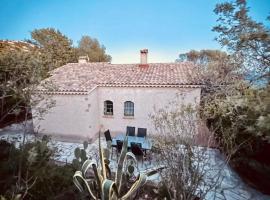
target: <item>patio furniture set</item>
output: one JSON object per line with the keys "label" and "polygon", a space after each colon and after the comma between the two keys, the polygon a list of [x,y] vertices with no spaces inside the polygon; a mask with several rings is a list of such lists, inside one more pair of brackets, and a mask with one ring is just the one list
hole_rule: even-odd
{"label": "patio furniture set", "polygon": [[[116,137],[112,138],[109,130],[105,131],[104,134],[107,142],[110,141],[111,143],[111,147],[116,149],[116,155],[118,160],[118,154],[121,153],[122,147],[126,136],[128,140],[128,150],[132,152],[136,157],[138,159],[142,160],[142,164],[147,157],[147,151],[151,151],[152,145],[150,138],[147,137],[147,129],[145,128],[138,128],[137,132],[137,136],[135,133],[136,128],[134,127],[127,126],[126,130],[126,134],[118,134]],[[112,156],[113,158],[113,153]]]}

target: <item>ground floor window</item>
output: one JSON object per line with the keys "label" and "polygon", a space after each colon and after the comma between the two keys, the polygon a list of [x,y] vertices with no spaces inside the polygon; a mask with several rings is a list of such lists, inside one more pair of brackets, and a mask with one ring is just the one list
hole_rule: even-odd
{"label": "ground floor window", "polygon": [[113,102],[109,100],[105,100],[107,101],[104,101],[104,115],[113,115]]}
{"label": "ground floor window", "polygon": [[134,103],[130,101],[126,101],[124,104],[124,116],[134,116]]}

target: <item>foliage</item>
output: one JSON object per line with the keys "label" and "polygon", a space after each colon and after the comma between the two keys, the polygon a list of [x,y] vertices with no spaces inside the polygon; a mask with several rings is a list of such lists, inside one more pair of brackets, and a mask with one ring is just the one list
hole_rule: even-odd
{"label": "foliage", "polygon": [[[225,85],[223,91],[216,92],[212,97],[207,98],[203,106],[203,116],[207,118],[210,125],[213,127],[220,138],[226,137],[230,137],[232,141],[230,146],[242,144],[246,140],[253,140],[249,137],[260,138],[263,140],[267,140],[269,130],[267,124],[269,109],[269,86],[265,85],[259,89],[248,84],[237,80],[230,84]],[[270,40],[269,29],[261,23],[258,23],[248,16],[249,9],[245,0],[238,0],[234,1],[217,4],[214,11],[218,16],[218,24],[212,29],[219,33],[218,39],[222,46],[226,47],[230,53],[230,58],[241,72],[246,76],[246,69],[252,72],[253,80],[265,78],[269,77],[270,56],[269,52],[270,48]],[[231,149],[227,146],[227,150]]]}
{"label": "foliage", "polygon": [[[248,77],[253,81],[263,80],[269,83],[270,77],[270,33],[269,27],[264,26],[262,23],[258,23],[248,16],[249,9],[245,0],[235,0],[237,1],[227,2],[221,3],[216,5],[214,12],[218,15],[218,24],[212,29],[219,34],[217,41],[223,46],[227,48],[231,55],[234,59],[237,64],[238,62],[238,67],[243,69]],[[268,16],[268,20],[270,19]]]}
{"label": "foliage", "polygon": [[[73,181],[76,186],[81,192],[85,191],[89,194],[90,198],[107,200],[108,199],[128,199],[132,197],[137,191],[141,187],[147,182],[147,177],[157,173],[157,170],[153,170],[145,174],[141,172],[135,179],[132,183],[127,192],[123,191],[128,181],[132,181],[132,177],[134,177],[135,169],[138,169],[136,158],[134,154],[130,152],[127,152],[127,146],[128,142],[126,137],[125,141],[124,141],[121,153],[118,163],[117,167],[114,181],[112,181],[112,173],[109,167],[109,163],[110,151],[106,148],[102,148],[100,142],[100,136],[99,139],[99,145],[100,161],[99,165],[96,160],[86,160],[82,166],[81,171],[76,171],[73,177]],[[91,174],[93,177],[92,179],[88,179]],[[126,180],[126,183],[123,181]]]}
{"label": "foliage", "polygon": [[[204,115],[208,120],[209,127],[214,128],[218,139],[220,139],[225,148],[226,153],[236,154],[235,157],[239,156],[245,158],[249,158],[253,157],[262,151],[264,144],[270,143],[270,128],[269,124],[270,120],[270,88],[268,87],[265,89],[254,89],[250,88],[245,90],[240,94],[220,99],[216,99],[204,107]],[[237,145],[237,152],[234,152]]]}
{"label": "foliage", "polygon": [[41,82],[49,76],[49,71],[72,62],[77,62],[79,54],[89,55],[90,61],[100,62],[105,61],[110,61],[111,57],[105,53],[105,47],[100,45],[97,39],[92,39],[88,36],[82,37],[78,48],[73,46],[72,41],[58,30],[51,28],[44,28],[40,29],[36,29],[31,32],[31,40],[27,40],[27,42],[0,42],[0,98],[1,102],[0,117],[0,123],[4,120],[9,120],[8,116],[13,115],[17,118],[23,112],[30,117],[29,111],[30,109],[30,102],[33,102],[31,97],[37,86],[42,83],[42,87],[48,90],[52,89],[52,84],[47,82]]}
{"label": "foliage", "polygon": [[[234,84],[238,82],[244,81],[244,77],[235,62],[231,57],[231,56],[224,52],[219,50],[212,50],[206,49],[198,51],[192,50],[186,53],[179,55],[179,59],[176,61],[187,61],[191,62],[195,64],[195,69],[198,76],[199,81],[205,85],[202,88],[201,98],[201,102],[202,106],[207,103],[212,99],[215,99],[218,95],[218,97],[230,94],[230,93],[234,92]],[[194,70],[188,74],[190,78],[194,76]]]}
{"label": "foliage", "polygon": [[44,66],[42,63],[41,58],[39,51],[27,52],[18,50],[16,51],[11,51],[3,52],[0,56],[0,69],[1,75],[0,79],[1,83],[1,95],[11,95],[15,98],[19,96],[19,97],[26,93],[24,90],[32,85],[38,84],[44,78],[48,76]]}
{"label": "foliage", "polygon": [[[269,178],[270,166],[267,156],[270,152],[269,133],[269,115],[270,111],[269,107],[270,97],[269,86],[270,60],[269,47],[270,41],[269,28],[263,24],[255,21],[248,16],[249,9],[246,4],[246,0],[238,0],[217,4],[214,11],[218,16],[217,25],[212,29],[220,34],[217,39],[223,47],[226,47],[230,55],[229,62],[240,77],[244,77],[245,80],[250,80],[250,82],[243,81],[243,79],[232,79],[232,81],[222,85],[216,90],[206,91],[202,99],[201,113],[203,118],[206,118],[208,127],[215,132],[216,138],[219,142],[223,151],[228,157],[232,156],[231,162],[232,166],[236,166],[242,175],[245,170],[244,175],[253,186],[257,185],[262,191],[267,192],[266,188],[270,186]],[[252,173],[252,177],[247,175]]]}
{"label": "foliage", "polygon": [[[207,119],[209,128],[215,131],[216,138],[227,156],[232,156],[231,163],[247,181],[265,193],[269,193],[270,179],[269,175],[270,173],[270,163],[268,157],[270,150],[270,114],[270,92],[269,87],[260,89],[248,88],[244,90],[240,90],[238,94],[227,96],[223,98],[215,98],[203,106],[203,116]],[[251,176],[248,174],[254,174]]]}
{"label": "foliage", "polygon": [[[36,29],[31,34],[33,40],[27,41],[35,45],[28,44],[30,48],[24,48],[24,46],[13,48],[1,48],[0,55],[0,90],[1,109],[0,124],[11,115],[18,116],[22,113],[24,114],[23,119],[24,130],[23,135],[23,140],[19,150],[11,147],[9,158],[3,168],[4,176],[6,184],[1,188],[8,198],[15,198],[18,193],[21,199],[44,199],[51,198],[49,194],[53,195],[66,188],[67,191],[71,186],[69,181],[72,181],[70,173],[74,173],[73,166],[69,166],[61,167],[49,162],[51,154],[46,155],[47,144],[37,141],[36,143],[26,144],[25,135],[27,131],[26,127],[28,118],[32,116],[41,119],[44,113],[48,112],[49,109],[55,105],[55,101],[48,95],[37,92],[39,88],[50,90],[55,89],[53,84],[45,80],[49,75],[49,71],[70,62],[75,62],[77,54],[76,50],[72,45],[72,41],[69,39],[58,30],[49,28],[45,29]],[[81,155],[84,161],[86,159],[86,152],[82,150]],[[36,109],[34,114],[31,109],[33,105]],[[9,166],[9,168],[4,167]]]}
{"label": "foliage", "polygon": [[[16,195],[16,196],[8,200],[19,200],[20,200],[21,196],[22,195]],[[0,198],[0,200],[7,200],[4,196],[1,195]]]}
{"label": "foliage", "polygon": [[97,39],[92,38],[89,36],[82,36],[82,37],[79,42],[79,44],[77,50],[78,56],[88,56],[90,62],[110,62],[111,60],[111,56],[106,54],[105,51],[106,50],[105,46],[101,45],[100,44]]}
{"label": "foliage", "polygon": [[0,54],[4,52],[10,51],[14,50],[12,51],[18,50],[27,52],[28,51],[35,50],[37,47],[34,45],[24,41],[14,41],[4,40],[0,40]]}
{"label": "foliage", "polygon": [[230,56],[226,53],[222,51],[218,50],[214,50],[206,49],[205,50],[195,51],[197,50],[192,50],[186,53],[182,54],[179,55],[179,59],[176,60],[179,61],[188,61],[194,63],[198,70],[197,70],[200,76],[200,82],[210,85],[211,83],[212,87],[219,85],[223,85],[229,82],[232,82],[233,78],[236,75],[235,70],[231,62],[230,61]]}
{"label": "foliage", "polygon": [[193,62],[197,64],[207,64],[210,62],[216,61],[220,61],[220,59],[227,59],[228,56],[227,53],[219,50],[204,49],[199,51],[194,50],[190,50],[189,52],[181,54],[179,54],[179,58],[175,61],[179,62],[183,62],[186,61]]}
{"label": "foliage", "polygon": [[[43,62],[41,53],[37,47],[26,51],[20,49],[0,52],[0,74],[1,88],[0,92],[1,102],[1,115],[0,122],[2,123],[6,117],[12,114],[17,116],[21,113],[24,113],[23,120],[23,140],[19,150],[14,149],[11,153],[12,160],[6,165],[10,167],[9,163],[13,163],[10,168],[13,179],[9,179],[10,185],[6,185],[12,187],[8,189],[8,193],[12,198],[16,194],[22,194],[22,199],[26,197],[31,189],[38,183],[38,176],[35,174],[38,169],[34,167],[36,162],[32,158],[37,159],[41,169],[47,165],[43,162],[48,162],[48,160],[42,160],[47,158],[43,151],[45,148],[43,143],[36,142],[36,149],[31,149],[30,151],[31,144],[25,144],[26,140],[27,124],[28,117],[37,117],[41,118],[55,103],[52,99],[45,95],[35,93],[39,85],[49,90],[53,88],[52,84],[48,82],[42,82],[43,79],[48,76],[46,67]],[[35,154],[42,155],[41,158],[34,156],[28,158],[28,154],[33,155]],[[36,112],[32,114],[31,109],[32,105],[36,107]],[[41,105],[40,102],[44,102]]]}
{"label": "foliage", "polygon": [[[31,104],[33,105],[44,98],[44,96],[40,95],[34,100],[32,96],[38,84],[40,84],[41,80],[48,76],[44,65],[43,65],[41,56],[38,50],[36,49],[32,51],[28,51],[14,50],[2,52],[0,55],[0,81],[1,113],[1,117],[0,122],[4,120],[7,115],[13,114],[17,114],[24,110],[27,116],[29,112]],[[51,85],[48,82],[46,88],[50,89]],[[48,105],[54,102],[48,102],[47,106]]]}
{"label": "foliage", "polygon": [[[205,199],[212,191],[215,196],[214,188],[218,188],[218,187],[222,180],[222,171],[225,163],[217,163],[213,162],[215,154],[212,154],[207,145],[204,147],[198,147],[196,141],[200,133],[198,131],[201,124],[198,119],[196,107],[184,104],[178,99],[172,102],[166,107],[155,111],[151,116],[157,135],[155,139],[155,147],[159,150],[155,155],[158,165],[165,165],[167,169],[160,172],[163,184],[161,185],[160,192],[169,199],[190,200],[197,199]],[[214,199],[213,195],[210,199]],[[211,136],[209,140],[210,143]]]}
{"label": "foliage", "polygon": [[72,45],[72,41],[66,36],[64,35],[58,30],[51,28],[44,28],[42,29],[36,29],[31,32],[31,38],[32,38],[31,42],[38,46],[42,56],[43,64],[47,67],[48,71],[52,70],[59,67],[72,62],[77,62],[76,57],[75,50]]}
{"label": "foliage", "polygon": [[[0,147],[5,149],[5,153],[1,152],[0,155],[0,193],[8,199],[16,199],[15,197],[19,195],[21,199],[55,199],[56,196],[68,190],[73,190],[72,178],[71,177],[75,170],[72,165],[59,166],[50,161],[54,153],[48,146],[49,140],[44,138],[40,141],[25,144],[23,149],[21,146],[18,150],[13,144],[12,145],[1,140]],[[22,170],[22,174],[23,184],[18,188],[18,177],[16,175],[19,168],[21,155],[23,157]]]}

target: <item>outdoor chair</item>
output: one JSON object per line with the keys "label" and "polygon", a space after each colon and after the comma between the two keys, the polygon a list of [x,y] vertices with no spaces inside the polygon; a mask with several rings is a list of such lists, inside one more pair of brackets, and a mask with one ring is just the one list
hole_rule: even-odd
{"label": "outdoor chair", "polygon": [[122,148],[123,144],[123,141],[117,140],[116,139],[116,143],[117,157],[117,161],[118,159],[118,154],[121,153]]}
{"label": "outdoor chair", "polygon": [[135,136],[135,127],[133,127],[127,126],[126,131],[126,135],[129,136]]}
{"label": "outdoor chair", "polygon": [[136,143],[131,143],[131,152],[138,158],[142,160],[142,165],[143,163],[145,154],[144,153],[140,146]]}
{"label": "outdoor chair", "polygon": [[111,135],[109,130],[105,131],[104,133],[106,140],[106,142],[111,141],[112,141]]}
{"label": "outdoor chair", "polygon": [[106,138],[107,147],[111,146],[111,159],[113,156],[113,147],[117,147],[114,145],[112,145],[112,140],[111,135],[109,130],[108,130],[104,132],[105,140]]}
{"label": "outdoor chair", "polygon": [[145,128],[138,128],[137,137],[146,137],[147,133],[147,129]]}

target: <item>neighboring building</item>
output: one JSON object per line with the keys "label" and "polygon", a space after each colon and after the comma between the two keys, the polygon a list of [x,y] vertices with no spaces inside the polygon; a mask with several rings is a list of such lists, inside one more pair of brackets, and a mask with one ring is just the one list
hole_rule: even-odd
{"label": "neighboring building", "polygon": [[33,119],[36,130],[39,126],[39,132],[46,134],[52,134],[69,136],[92,137],[97,134],[101,126],[105,129],[109,129],[113,133],[125,133],[127,126],[134,126],[148,129],[148,134],[154,134],[154,128],[149,118],[149,114],[153,114],[154,108],[164,108],[171,101],[175,100],[177,94],[183,94],[184,98],[180,100],[185,103],[198,104],[200,100],[201,86],[196,80],[196,74],[192,63],[147,63],[147,58],[148,49],[141,50],[141,64],[121,64],[99,63],[88,63],[86,57],[80,58],[78,63],[71,63],[61,67],[52,71],[52,75],[48,80],[53,82],[57,87],[56,91],[51,92],[40,90],[40,92],[50,94],[57,104],[44,116],[44,120]]}

